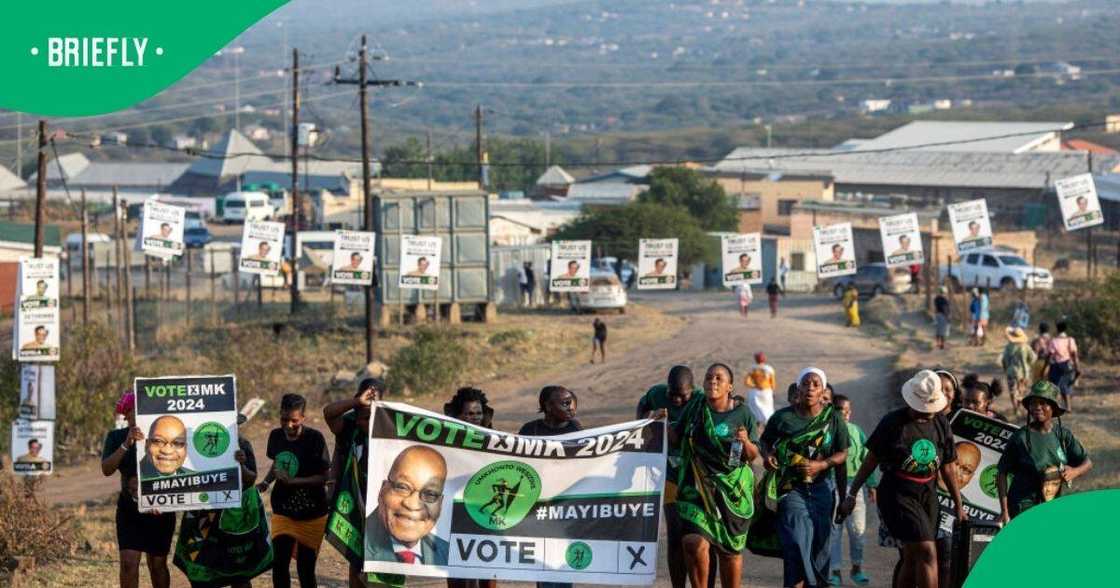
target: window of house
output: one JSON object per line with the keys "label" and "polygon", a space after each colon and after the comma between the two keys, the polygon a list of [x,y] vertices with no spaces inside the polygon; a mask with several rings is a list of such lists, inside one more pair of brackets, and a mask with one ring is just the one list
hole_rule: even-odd
{"label": "window of house", "polygon": [[778,216],[789,216],[792,214],[793,208],[796,204],[798,200],[788,199],[778,199]]}
{"label": "window of house", "polygon": [[791,253],[791,271],[805,271],[805,257],[804,253]]}

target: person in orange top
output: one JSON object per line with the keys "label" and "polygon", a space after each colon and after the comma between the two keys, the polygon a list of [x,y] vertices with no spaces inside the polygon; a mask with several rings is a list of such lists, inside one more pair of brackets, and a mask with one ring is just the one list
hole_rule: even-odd
{"label": "person in orange top", "polygon": [[766,357],[763,352],[759,352],[754,355],[756,363],[747,374],[746,383],[748,390],[747,403],[750,410],[758,423],[764,425],[774,412],[773,393],[777,386],[774,368],[766,363]]}

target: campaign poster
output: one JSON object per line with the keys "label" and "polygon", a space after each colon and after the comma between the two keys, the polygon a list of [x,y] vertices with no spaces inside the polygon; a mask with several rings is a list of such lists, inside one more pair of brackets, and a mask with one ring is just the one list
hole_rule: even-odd
{"label": "campaign poster", "polygon": [[375,232],[338,230],[335,234],[332,262],[331,281],[336,284],[347,284],[365,286],[371,286],[373,282],[375,243]]}
{"label": "campaign poster", "polygon": [[676,289],[678,239],[643,239],[639,240],[638,289]]}
{"label": "campaign poster", "polygon": [[1103,224],[1104,220],[1094,180],[1092,174],[1087,173],[1062,179],[1055,182],[1055,188],[1059,202],[1066,230],[1071,231]]}
{"label": "campaign poster", "polygon": [[[551,437],[523,437],[480,427],[403,404],[375,403],[370,422],[367,490],[362,503],[340,494],[328,523],[328,537],[348,537],[352,549],[361,545],[364,571],[380,574],[532,582],[561,582],[587,584],[648,585],[655,581],[666,455],[665,423],[641,420]],[[353,532],[356,505],[364,504],[364,535]]]}
{"label": "campaign poster", "polygon": [[185,208],[162,203],[152,199],[144,202],[143,219],[141,224],[142,242],[142,247],[145,252],[161,258],[166,258],[170,256],[181,255],[184,249],[183,237],[185,213]]}
{"label": "campaign poster", "polygon": [[812,231],[817,262],[817,273],[819,278],[837,277],[854,274],[857,270],[851,223],[839,223],[825,226],[815,226]]}
{"label": "campaign poster", "polygon": [[47,363],[25,363],[20,365],[20,390],[18,412],[20,418],[34,420],[54,420],[56,416],[55,385],[55,365]]}
{"label": "campaign poster", "polygon": [[992,246],[992,230],[985,198],[948,205],[948,212],[954,240],[959,254],[963,254],[969,251]]}
{"label": "campaign poster", "polygon": [[268,221],[246,221],[244,225],[240,252],[239,267],[240,272],[270,276],[278,274],[280,269],[285,229],[284,223]]}
{"label": "campaign poster", "polygon": [[19,296],[21,309],[32,309],[53,307],[57,308],[59,304],[59,261],[57,257],[21,257],[19,271]]}
{"label": "campaign poster", "polygon": [[60,342],[59,267],[57,258],[41,258],[21,257],[17,284],[15,318],[13,322],[13,359],[23,362],[58,362],[60,355]]}
{"label": "campaign poster", "polygon": [[880,231],[885,261],[889,267],[906,267],[924,262],[924,254],[919,223],[916,213],[903,214],[879,218]]}
{"label": "campaign poster", "polygon": [[[989,522],[998,522],[1000,511],[996,481],[998,462],[1012,436],[1019,427],[967,410],[960,410],[955,413],[950,422],[956,445],[957,459],[957,481],[969,518],[976,521]],[[940,508],[940,526],[951,532],[955,514],[951,500],[940,479],[938,497]]]}
{"label": "campaign poster", "polygon": [[47,420],[20,420],[13,421],[11,429],[11,460],[13,471],[16,475],[34,476],[51,474],[53,469],[54,422]]}
{"label": "campaign poster", "polygon": [[551,245],[550,286],[550,292],[588,292],[590,288],[590,272],[592,245],[592,241],[588,240],[578,241],[553,241]]}
{"label": "campaign poster", "polygon": [[762,284],[761,237],[759,233],[749,233],[747,234],[725,235],[721,237],[721,250],[723,281],[724,287],[733,287],[740,284]]}
{"label": "campaign poster", "polygon": [[235,508],[241,505],[241,471],[233,456],[238,448],[237,406],[234,375],[218,376],[177,376],[154,378],[136,378],[134,384],[137,398],[136,424],[146,436],[137,455],[139,482],[139,505],[141,511],[156,509],[162,512]]}
{"label": "campaign poster", "polygon": [[399,288],[406,289],[438,290],[439,283],[441,245],[441,238],[436,236],[426,236],[404,235],[401,238]]}

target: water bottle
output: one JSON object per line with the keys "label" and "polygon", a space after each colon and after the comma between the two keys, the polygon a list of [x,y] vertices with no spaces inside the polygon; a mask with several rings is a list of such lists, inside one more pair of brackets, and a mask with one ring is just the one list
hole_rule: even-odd
{"label": "water bottle", "polygon": [[741,461],[742,452],[744,447],[742,441],[737,438],[732,442],[728,459],[728,466],[732,468],[736,468],[740,466],[742,462]]}

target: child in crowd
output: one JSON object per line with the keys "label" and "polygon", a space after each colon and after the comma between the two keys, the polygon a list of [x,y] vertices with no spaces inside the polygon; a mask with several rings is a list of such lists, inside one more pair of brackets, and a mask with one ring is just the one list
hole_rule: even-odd
{"label": "child in crowd", "polygon": [[[832,569],[829,581],[830,585],[841,585],[842,543],[843,533],[846,528],[849,539],[849,554],[851,562],[851,580],[857,585],[863,586],[870,583],[870,578],[862,570],[864,544],[864,535],[866,527],[866,506],[863,491],[856,498],[855,508],[850,516],[840,525],[834,525],[831,541],[831,561]],[[837,393],[832,400],[833,406],[841,412],[848,429],[849,445],[846,462],[848,480],[853,480],[868,453],[866,446],[867,436],[859,426],[851,421],[852,403],[848,397]],[[876,500],[876,488],[878,484],[878,470],[869,477],[866,487],[867,500],[874,504]]]}

